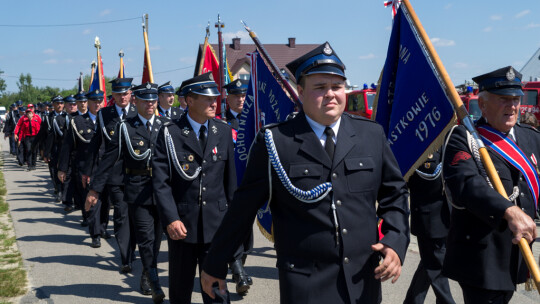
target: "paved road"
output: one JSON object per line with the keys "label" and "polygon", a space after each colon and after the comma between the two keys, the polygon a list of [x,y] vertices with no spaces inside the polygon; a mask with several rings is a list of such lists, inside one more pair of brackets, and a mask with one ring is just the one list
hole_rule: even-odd
{"label": "paved road", "polygon": [[[5,152],[7,145],[6,141],[1,142],[4,160],[4,170],[8,192],[8,200],[20,250],[24,259],[24,264],[29,273],[29,293],[20,299],[21,303],[151,303],[151,297],[139,294],[138,289],[141,270],[140,258],[135,262],[133,274],[124,275],[119,273],[117,246],[114,238],[102,241],[102,247],[97,249],[91,248],[87,231],[80,226],[80,213],[65,214],[61,205],[53,199],[47,166],[39,164],[37,170],[29,172],[17,166],[15,160]],[[275,268],[275,254],[272,243],[268,242],[257,230],[255,225],[255,251],[247,260],[246,269],[254,277],[254,285],[247,295],[243,298],[231,292],[232,302],[256,304],[279,303],[277,272]],[[396,284],[383,283],[383,303],[401,303],[419,261],[418,250],[413,237],[401,277]],[[167,243],[163,240],[159,260],[159,273],[166,295],[168,295],[168,282]],[[535,293],[527,293],[522,290],[516,293],[511,303],[519,304],[540,303],[540,297]],[[459,287],[455,282],[451,282],[451,287],[457,303],[463,303]],[[193,303],[202,303],[197,279]],[[431,290],[427,295],[426,303],[435,303],[435,298]],[[229,280],[228,289],[234,292],[234,284]],[[540,245],[534,245],[537,259]],[[112,234],[112,220],[108,231]]]}

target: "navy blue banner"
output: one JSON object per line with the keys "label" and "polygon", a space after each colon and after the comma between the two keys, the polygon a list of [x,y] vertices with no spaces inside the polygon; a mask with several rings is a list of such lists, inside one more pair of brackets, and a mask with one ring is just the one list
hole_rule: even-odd
{"label": "navy blue banner", "polygon": [[382,125],[386,133],[388,141],[399,164],[403,176],[407,179],[417,166],[427,158],[428,154],[435,150],[440,146],[447,131],[454,123],[454,108],[444,89],[444,85],[435,72],[434,65],[430,60],[424,45],[420,38],[416,35],[416,31],[405,6],[401,4],[395,17],[385,64],[376,105],[375,120]]}
{"label": "navy blue banner", "polygon": [[[250,147],[257,133],[261,127],[267,124],[284,121],[289,113],[294,111],[295,105],[274,77],[257,51],[248,55],[251,60],[251,72],[246,99],[242,112],[239,116],[239,126],[235,150],[235,158],[238,182],[240,184],[244,174],[249,154]],[[272,220],[270,210],[267,203],[259,211],[257,217],[258,223],[262,233],[270,240],[273,241],[272,232]]]}

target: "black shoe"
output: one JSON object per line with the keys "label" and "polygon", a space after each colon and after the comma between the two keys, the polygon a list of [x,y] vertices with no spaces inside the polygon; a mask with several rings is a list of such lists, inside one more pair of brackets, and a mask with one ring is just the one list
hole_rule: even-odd
{"label": "black shoe", "polygon": [[142,275],[141,276],[140,285],[141,293],[144,295],[150,295],[152,294],[152,290],[148,276],[146,271],[143,271]]}
{"label": "black shoe", "polygon": [[231,266],[232,273],[233,273],[232,277],[234,281],[236,284],[236,292],[241,295],[245,295],[249,289],[250,287],[249,283],[247,281],[245,272],[243,268],[241,260],[236,260]]}
{"label": "black shoe", "polygon": [[152,290],[152,299],[154,303],[162,303],[165,297],[165,295],[161,287],[159,282],[159,278],[157,274],[157,268],[151,268],[147,273],[148,278],[150,282],[150,286]]}
{"label": "black shoe", "polygon": [[83,227],[87,227],[89,225],[86,219],[83,219],[82,223],[81,221],[81,226]]}
{"label": "black shoe", "polygon": [[65,212],[68,213],[72,212],[74,210],[73,206],[69,205],[67,205],[64,209]]}
{"label": "black shoe", "polygon": [[103,239],[110,239],[112,237],[111,234],[106,231],[102,233],[101,236]]}
{"label": "black shoe", "polygon": [[120,268],[120,272],[124,274],[129,273],[132,271],[132,266],[129,264],[123,264]]}
{"label": "black shoe", "polygon": [[31,167],[30,166],[25,170],[27,171],[31,171]]}
{"label": "black shoe", "polygon": [[93,248],[97,248],[101,247],[101,245],[100,236],[96,236],[98,237],[92,238],[92,240],[91,247]]}

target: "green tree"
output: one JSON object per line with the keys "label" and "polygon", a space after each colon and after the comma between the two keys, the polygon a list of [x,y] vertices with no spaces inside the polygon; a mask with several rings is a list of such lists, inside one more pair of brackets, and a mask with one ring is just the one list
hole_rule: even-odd
{"label": "green tree", "polygon": [[[4,79],[0,78],[0,93],[0,97],[4,95],[5,89],[6,91],[7,86]],[[1,78],[1,75],[5,72],[1,70],[0,70],[0,76]]]}

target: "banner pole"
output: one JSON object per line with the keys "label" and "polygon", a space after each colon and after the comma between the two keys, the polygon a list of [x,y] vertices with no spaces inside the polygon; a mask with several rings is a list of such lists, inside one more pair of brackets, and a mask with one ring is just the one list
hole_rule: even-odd
{"label": "banner pole", "polygon": [[[409,1],[410,0],[402,0],[402,3],[406,8],[420,37],[427,49],[428,54],[432,59],[436,69],[441,77],[446,87],[446,91],[453,104],[459,119],[462,120],[464,125],[474,138],[479,144],[480,155],[485,169],[497,192],[507,199],[508,197],[497,172],[489,155],[474,126],[474,124],[467,111],[437,53],[434,48]],[[540,271],[528,243],[523,237],[518,244],[521,252],[525,260],[538,291],[540,294]]]}

